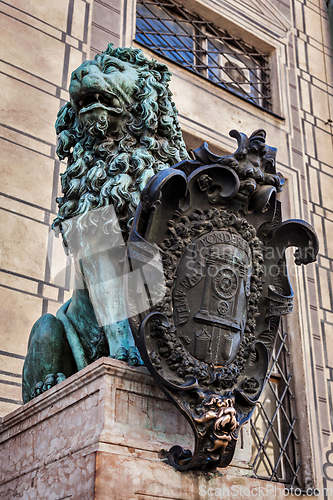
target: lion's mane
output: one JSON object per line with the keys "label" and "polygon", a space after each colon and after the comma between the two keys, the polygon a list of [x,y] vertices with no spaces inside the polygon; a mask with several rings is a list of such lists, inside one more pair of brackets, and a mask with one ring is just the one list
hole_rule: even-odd
{"label": "lion's mane", "polygon": [[166,66],[155,61],[149,61],[140,49],[122,48],[114,49],[111,43],[105,52],[96,55],[94,61],[102,72],[111,56],[134,65],[139,75],[134,91],[134,99],[130,111],[130,118],[120,132],[108,138],[101,129],[101,135],[96,137],[88,133],[83,127],[74,108],[70,102],[64,105],[57,115],[56,130],[58,137],[57,154],[61,160],[68,158],[67,168],[61,179],[63,196],[57,199],[59,206],[58,214],[53,224],[53,229],[62,231],[64,238],[71,225],[70,218],[77,217],[77,229],[82,230],[88,225],[92,210],[113,205],[118,216],[118,222],[126,239],[139,200],[141,192],[151,177],[162,169],[167,168],[188,157],[177,117],[177,110],[171,98],[172,94],[168,86],[171,74]]}

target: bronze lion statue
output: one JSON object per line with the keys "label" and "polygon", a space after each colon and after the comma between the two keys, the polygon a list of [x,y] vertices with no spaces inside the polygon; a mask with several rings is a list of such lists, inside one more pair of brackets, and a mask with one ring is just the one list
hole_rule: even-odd
{"label": "bronze lion statue", "polygon": [[161,170],[172,166],[188,157],[177,118],[177,113],[168,84],[171,76],[166,66],[155,61],[149,61],[139,49],[115,48],[110,44],[104,53],[95,55],[94,60],[85,61],[72,75],[69,91],[71,100],[59,111],[56,123],[58,138],[57,154],[61,160],[67,158],[67,167],[61,178],[63,196],[57,199],[59,210],[52,228],[62,236],[65,250],[75,258],[75,288],[71,300],[62,306],[56,316],[45,314],[33,325],[28,344],[28,351],[23,370],[23,401],[26,402],[101,357],[108,356],[136,365],[143,363],[134,344],[125,309],[122,282],[126,240],[142,191],[151,177]]}

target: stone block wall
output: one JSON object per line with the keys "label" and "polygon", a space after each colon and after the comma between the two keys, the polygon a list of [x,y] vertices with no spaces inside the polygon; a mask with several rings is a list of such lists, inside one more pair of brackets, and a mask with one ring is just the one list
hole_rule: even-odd
{"label": "stone block wall", "polygon": [[[0,314],[1,318],[0,349],[0,414],[4,415],[21,404],[21,392],[20,381],[22,366],[27,347],[28,333],[36,318],[48,310],[55,311],[64,300],[69,286],[65,276],[56,284],[51,280],[50,265],[52,261],[52,247],[48,237],[56,209],[55,199],[59,190],[59,172],[64,168],[55,155],[56,141],[54,126],[55,117],[60,108],[68,99],[68,87],[71,73],[87,56],[90,49],[91,2],[80,0],[60,0],[54,3],[32,1],[24,4],[14,0],[0,3],[1,45],[0,77],[2,98],[0,128],[1,145],[0,166],[0,229],[2,237],[0,247]],[[66,267],[64,256],[57,256],[59,267]]]}

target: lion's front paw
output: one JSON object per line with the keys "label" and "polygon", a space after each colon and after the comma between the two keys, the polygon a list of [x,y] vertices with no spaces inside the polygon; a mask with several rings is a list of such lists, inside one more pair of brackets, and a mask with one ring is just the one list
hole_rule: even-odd
{"label": "lion's front paw", "polygon": [[130,346],[128,350],[128,361],[129,365],[134,366],[143,366],[144,364],[142,360],[139,352],[136,346]]}
{"label": "lion's front paw", "polygon": [[128,352],[126,348],[125,347],[122,347],[118,348],[115,355],[115,359],[122,361],[127,361],[128,359]]}
{"label": "lion's front paw", "polygon": [[30,395],[30,399],[33,399],[39,395],[45,392],[52,387],[58,384],[67,378],[65,376],[63,373],[58,373],[56,374],[49,374],[45,377],[44,382],[38,382],[35,386],[33,391]]}
{"label": "lion's front paw", "polygon": [[143,366],[144,364],[141,358],[140,354],[138,350],[135,346],[131,346],[128,350],[124,347],[120,347],[116,352],[115,356],[109,356],[118,360],[125,361],[131,366]]}

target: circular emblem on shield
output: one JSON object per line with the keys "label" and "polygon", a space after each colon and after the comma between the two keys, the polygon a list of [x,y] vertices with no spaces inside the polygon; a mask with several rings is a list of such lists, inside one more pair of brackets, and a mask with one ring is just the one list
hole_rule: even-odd
{"label": "circular emblem on shield", "polygon": [[237,276],[231,269],[225,268],[219,271],[216,275],[213,281],[213,286],[214,290],[220,298],[225,299],[229,299],[234,296],[237,290]]}
{"label": "circular emblem on shield", "polygon": [[227,302],[223,301],[222,301],[218,304],[217,309],[218,313],[222,316],[224,316],[228,313],[229,309],[229,304]]}

